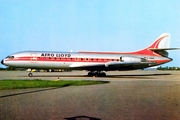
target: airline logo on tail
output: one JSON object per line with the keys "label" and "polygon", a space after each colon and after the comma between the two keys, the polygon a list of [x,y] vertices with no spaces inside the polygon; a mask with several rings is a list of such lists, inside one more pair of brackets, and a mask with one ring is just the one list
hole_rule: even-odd
{"label": "airline logo on tail", "polygon": [[166,33],[165,33],[161,35],[160,36],[150,47],[147,48],[169,48],[170,44],[170,34]]}
{"label": "airline logo on tail", "polygon": [[135,52],[131,52],[134,54],[142,54],[151,55],[160,56],[164,56],[168,57],[168,53],[164,50],[172,50],[172,48],[169,48],[170,44],[170,34],[166,33],[164,33],[158,37],[153,44],[146,48],[142,50]]}

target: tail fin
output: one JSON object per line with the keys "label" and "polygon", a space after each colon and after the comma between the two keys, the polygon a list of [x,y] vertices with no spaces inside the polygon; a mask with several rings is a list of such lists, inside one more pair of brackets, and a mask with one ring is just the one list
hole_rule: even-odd
{"label": "tail fin", "polygon": [[169,48],[170,44],[170,34],[168,33],[164,33],[160,35],[151,46],[150,46],[147,48],[160,49]]}
{"label": "tail fin", "polygon": [[160,35],[155,41],[154,43],[153,41],[153,44],[146,48],[142,50],[135,52],[137,54],[143,54],[152,55],[156,55],[161,56],[168,57],[168,52],[165,50],[172,50],[177,48],[169,48],[170,44],[170,34],[168,33],[164,33]]}
{"label": "tail fin", "polygon": [[[168,57],[168,52],[165,50],[175,50],[180,48],[169,48],[170,44],[170,34],[168,33],[164,33],[162,34],[155,40],[153,44],[146,48],[145,49],[134,52],[124,52],[123,54],[136,54],[145,55],[143,54],[147,55],[160,56]],[[84,51],[79,51],[79,53],[85,53],[100,54],[121,54],[123,53],[121,52],[100,52]]]}

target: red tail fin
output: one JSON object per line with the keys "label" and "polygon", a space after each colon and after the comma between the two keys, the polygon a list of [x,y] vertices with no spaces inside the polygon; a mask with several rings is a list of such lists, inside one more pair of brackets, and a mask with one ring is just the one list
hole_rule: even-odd
{"label": "red tail fin", "polygon": [[153,43],[153,44],[146,48],[145,49],[134,52],[100,52],[84,51],[79,51],[79,53],[100,54],[139,54],[144,55],[142,54],[149,55],[162,56],[166,56],[167,58],[168,54],[167,51],[164,50],[171,50],[175,48],[170,49],[172,48],[169,48],[170,42],[170,34],[168,33],[164,33],[160,35]]}
{"label": "red tail fin", "polygon": [[160,50],[164,49],[168,49],[170,45],[170,34],[166,33],[164,33],[160,35],[155,41],[154,43],[153,41],[153,44],[146,48],[145,49],[134,52],[132,53],[136,54],[140,54],[153,55],[161,55],[159,53],[155,52],[156,49],[156,52],[159,48],[159,50],[162,49]]}

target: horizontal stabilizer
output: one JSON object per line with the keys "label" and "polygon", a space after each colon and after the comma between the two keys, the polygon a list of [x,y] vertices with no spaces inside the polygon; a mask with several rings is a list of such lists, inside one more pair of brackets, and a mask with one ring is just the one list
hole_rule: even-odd
{"label": "horizontal stabilizer", "polygon": [[168,52],[165,50],[179,50],[180,48],[149,48],[149,50],[150,50],[161,55],[165,57],[168,57]]}
{"label": "horizontal stabilizer", "polygon": [[149,50],[156,51],[169,50],[180,50],[180,48],[149,48]]}

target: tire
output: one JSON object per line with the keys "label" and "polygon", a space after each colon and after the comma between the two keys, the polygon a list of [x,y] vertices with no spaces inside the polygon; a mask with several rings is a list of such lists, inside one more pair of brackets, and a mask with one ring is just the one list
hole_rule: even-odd
{"label": "tire", "polygon": [[105,77],[106,75],[107,74],[103,72],[101,73],[100,74],[101,77]]}
{"label": "tire", "polygon": [[89,72],[88,75],[89,76],[94,76],[93,72]]}
{"label": "tire", "polygon": [[29,77],[33,77],[33,74],[31,73],[28,74]]}

